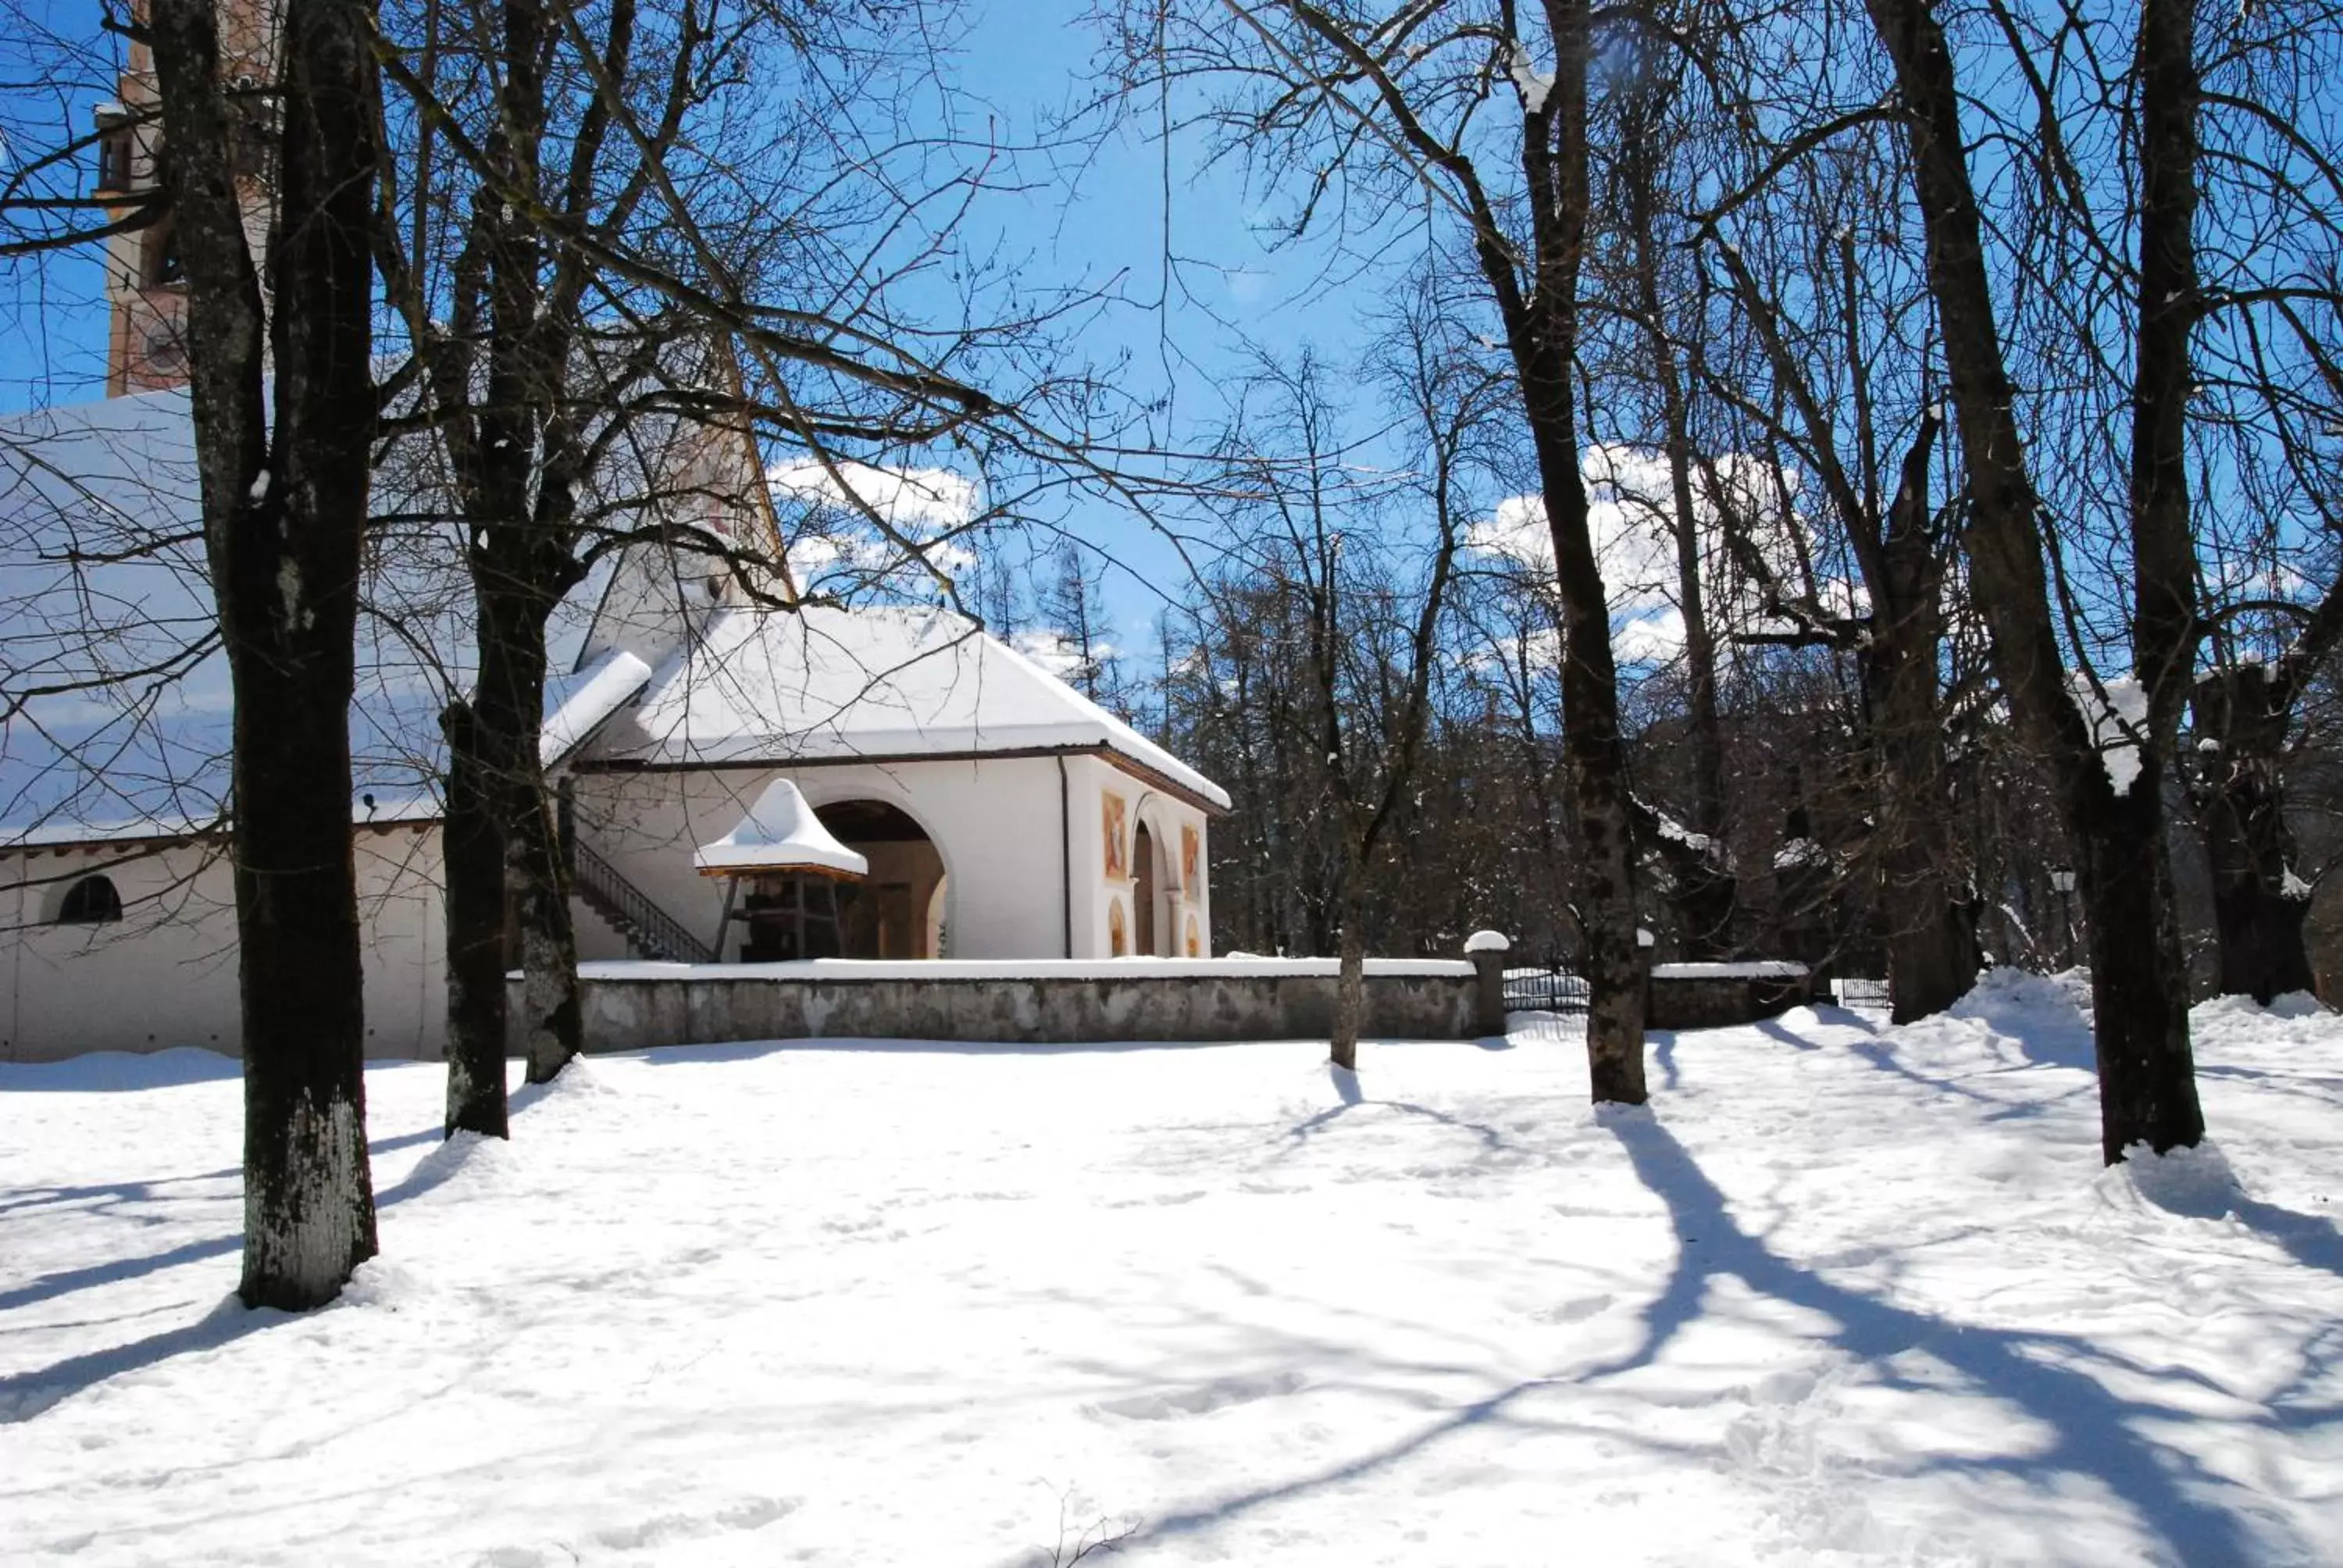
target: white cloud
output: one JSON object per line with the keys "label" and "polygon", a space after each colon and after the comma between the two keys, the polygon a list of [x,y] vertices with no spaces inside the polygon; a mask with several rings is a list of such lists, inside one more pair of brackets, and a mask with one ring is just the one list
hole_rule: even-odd
{"label": "white cloud", "polygon": [[874,586],[924,597],[930,589],[930,578],[899,543],[872,528],[871,513],[902,536],[922,544],[928,562],[955,578],[975,567],[975,554],[958,541],[936,542],[938,536],[966,526],[981,509],[981,490],[974,480],[941,468],[893,468],[845,460],[834,464],[835,474],[817,462],[806,460],[773,467],[767,475],[778,503],[803,502],[810,513],[795,529],[785,513],[786,558],[795,583],[808,591]]}
{"label": "white cloud", "polygon": [[827,467],[809,459],[776,466],[767,471],[769,482],[778,497],[794,498],[816,507],[833,508],[860,518],[868,512],[907,532],[949,529],[967,524],[980,509],[981,493],[977,482],[948,469],[889,467],[842,460]]}
{"label": "white cloud", "polygon": [[1677,657],[1684,648],[1686,624],[1680,610],[1671,606],[1653,614],[1638,617],[1614,617],[1613,643],[1615,658],[1625,664],[1664,663]]}
{"label": "white cloud", "polygon": [[[1065,634],[1043,629],[1030,629],[1016,633],[1009,639],[1015,649],[1060,678],[1068,678],[1081,671],[1085,662],[1075,640]],[[1117,656],[1119,650],[1112,644],[1092,638],[1091,659],[1101,663]]]}
{"label": "white cloud", "polygon": [[[1672,479],[1664,453],[1616,444],[1587,448],[1581,462],[1589,501],[1588,523],[1611,611],[1614,654],[1623,664],[1663,664],[1682,653],[1685,628],[1680,605]],[[1780,485],[1754,457],[1734,453],[1717,460],[1717,475],[1752,521],[1753,544],[1780,581],[1794,587],[1804,578],[1792,528],[1805,530],[1803,518],[1782,516],[1780,497],[1798,493],[1794,473]],[[1468,531],[1467,548],[1516,563],[1550,580],[1555,560],[1542,496],[1525,495],[1507,498]],[[1755,586],[1728,556],[1713,503],[1696,480],[1694,507],[1702,535],[1701,578],[1711,618],[1743,626],[1765,621]],[[1816,584],[1826,610],[1859,612],[1865,603],[1859,588],[1837,578]]]}

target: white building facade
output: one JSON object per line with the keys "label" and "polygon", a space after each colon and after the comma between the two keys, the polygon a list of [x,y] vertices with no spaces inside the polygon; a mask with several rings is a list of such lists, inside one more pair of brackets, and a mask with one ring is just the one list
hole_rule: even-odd
{"label": "white building facade", "polygon": [[[640,546],[580,594],[568,642],[574,671],[549,693],[542,751],[560,794],[580,958],[741,963],[811,959],[1051,960],[1212,956],[1209,824],[1229,803],[1218,787],[1023,655],[944,610],[779,605],[711,564]],[[173,724],[77,730],[62,718],[0,732],[0,915],[7,919],[0,1060],[43,1060],[98,1050],[235,1049],[239,1036],[232,878],[219,826],[226,715],[206,666],[191,668]],[[444,917],[437,791],[437,713],[447,696],[413,671],[363,679],[352,725],[360,768],[353,809],[371,1055],[437,1058],[445,1044]],[[88,508],[166,533],[175,515],[193,515],[184,394],[118,399],[87,418],[59,409],[0,435],[0,518],[17,536],[74,526]],[[776,779],[793,781],[829,833],[868,866],[863,875],[704,875],[697,851],[733,832]],[[198,626],[208,609],[186,567],[147,564],[127,597]],[[124,757],[135,757],[136,788],[106,776]],[[54,483],[63,453],[84,471],[70,486]],[[136,475],[136,485],[93,483],[87,473]],[[61,664],[92,657],[65,644]]]}

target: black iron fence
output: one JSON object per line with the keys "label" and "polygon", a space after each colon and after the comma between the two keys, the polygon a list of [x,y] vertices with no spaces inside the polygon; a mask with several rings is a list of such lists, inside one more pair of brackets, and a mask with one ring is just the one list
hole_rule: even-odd
{"label": "black iron fence", "polygon": [[1885,1010],[1891,1006],[1888,983],[1885,979],[1835,978],[1830,983],[1834,1000],[1842,1008]]}
{"label": "black iron fence", "polygon": [[1517,969],[1505,971],[1503,990],[1505,1007],[1510,1011],[1539,1011],[1582,1014],[1588,1010],[1589,985],[1584,978],[1563,971],[1534,969]]}
{"label": "black iron fence", "polygon": [[[1504,980],[1504,999],[1507,1010],[1583,1014],[1588,1010],[1589,983],[1583,978],[1564,971],[1533,969],[1507,970]],[[1845,1008],[1885,1011],[1890,1004],[1888,982],[1882,979],[1840,978],[1829,981],[1833,1001]]]}

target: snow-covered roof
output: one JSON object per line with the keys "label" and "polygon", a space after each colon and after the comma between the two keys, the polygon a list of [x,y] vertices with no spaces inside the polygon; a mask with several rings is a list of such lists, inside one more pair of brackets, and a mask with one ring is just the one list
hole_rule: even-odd
{"label": "snow-covered roof", "polygon": [[632,716],[607,729],[596,754],[661,766],[980,755],[1008,752],[1098,752],[1224,810],[1230,799],[1220,787],[1032,661],[962,618],[940,609],[809,607],[796,611],[734,608],[717,613],[699,643],[662,668]]}
{"label": "snow-covered roof", "polygon": [[548,680],[546,697],[547,714],[540,733],[540,759],[548,769],[566,759],[605,721],[648,684],[653,674],[650,665],[624,648],[611,648],[572,675]]}
{"label": "snow-covered roof", "polygon": [[[22,704],[0,727],[0,844],[53,844],[182,838],[220,821],[228,796],[232,704],[204,548],[189,395],[176,388],[0,417],[0,695]],[[354,821],[369,820],[362,796],[408,801],[430,815],[445,754],[439,719],[449,696],[469,684],[473,660],[469,590],[458,528],[436,517],[447,505],[412,464],[377,475],[376,511],[401,520],[377,524],[367,558],[351,714]],[[600,648],[572,677],[549,682],[542,751],[549,764],[568,754],[650,678],[650,664],[631,653]],[[556,609],[548,634],[552,668],[575,665],[610,569],[608,558]]]}
{"label": "snow-covered roof", "polygon": [[695,849],[694,865],[703,874],[733,874],[746,871],[814,869],[858,878],[869,874],[868,859],[844,846],[831,835],[793,782],[779,779],[769,785],[746,815],[723,838]]}
{"label": "snow-covered roof", "polygon": [[[171,389],[0,417],[0,696],[30,698],[0,729],[0,844],[178,837],[221,818],[227,800],[232,703],[204,553],[189,396]],[[550,764],[587,752],[680,763],[984,754],[1016,750],[1093,751],[1222,809],[1229,799],[1216,785],[1029,659],[957,617],[924,609],[814,608],[795,613],[709,606],[703,579],[638,561],[624,607],[605,604],[624,554],[606,559],[557,609],[548,633],[552,668],[576,674],[549,683],[540,754]],[[377,475],[377,526],[367,555],[351,724],[354,797],[427,799],[437,792],[445,753],[439,719],[449,698],[471,683],[471,603],[460,539],[425,454]],[[648,636],[640,598],[654,586],[675,635]]]}
{"label": "snow-covered roof", "polygon": [[[96,821],[73,819],[56,819],[28,827],[0,827],[0,852],[69,846],[132,845],[207,839],[226,830],[221,817],[155,816]],[[386,795],[368,790],[353,797],[351,819],[354,827],[418,826],[440,821],[444,813],[438,800],[427,794]]]}

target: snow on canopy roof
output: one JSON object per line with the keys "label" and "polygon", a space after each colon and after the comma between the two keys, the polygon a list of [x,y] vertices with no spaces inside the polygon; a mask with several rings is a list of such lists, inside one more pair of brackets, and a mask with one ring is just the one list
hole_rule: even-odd
{"label": "snow on canopy roof", "polygon": [[614,732],[606,756],[661,765],[966,755],[1031,750],[1108,752],[1223,810],[1231,802],[1222,788],[967,618],[940,609],[805,608],[795,611],[732,608],[713,617],[701,641],[660,670],[623,735]]}
{"label": "snow on canopy roof", "polygon": [[772,781],[737,825],[719,839],[695,849],[694,864],[703,874],[729,873],[759,869],[819,869],[854,877],[868,875],[868,859],[844,846],[830,834],[794,783],[783,779]]}

